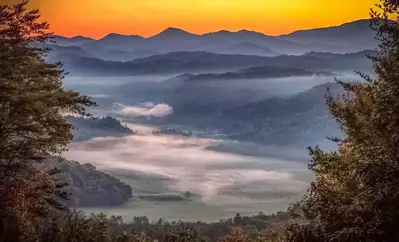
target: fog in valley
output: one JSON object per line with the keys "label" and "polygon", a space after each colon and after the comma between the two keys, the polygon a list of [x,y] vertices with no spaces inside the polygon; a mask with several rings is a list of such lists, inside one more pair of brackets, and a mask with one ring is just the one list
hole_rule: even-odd
{"label": "fog in valley", "polygon": [[[224,141],[213,139],[184,137],[168,135],[152,135],[152,129],[147,129],[135,135],[117,138],[113,137],[97,138],[84,142],[71,144],[69,152],[64,155],[68,159],[91,163],[99,169],[121,178],[128,184],[132,186],[135,198],[127,204],[107,211],[112,214],[120,215],[126,218],[142,215],[154,220],[161,216],[170,219],[207,220],[218,220],[219,218],[231,216],[238,212],[246,214],[252,214],[262,210],[273,212],[283,208],[296,199],[304,192],[310,179],[310,175],[303,161],[297,160],[285,160],[280,158],[256,157],[248,155],[237,155],[232,153],[214,151],[207,148],[223,143]],[[194,194],[189,199],[194,202],[187,202],[182,195],[186,190]],[[134,124],[135,130],[141,130],[138,126]],[[190,212],[181,213],[182,208]]]}
{"label": "fog in valley", "polygon": [[[135,216],[146,216],[154,220],[160,217],[172,220],[213,221],[233,216],[238,213],[251,215],[259,212],[272,213],[285,210],[290,204],[300,200],[313,178],[307,166],[309,157],[307,147],[318,145],[325,150],[334,150],[338,147],[326,137],[341,137],[341,130],[329,112],[325,98],[328,90],[333,96],[344,91],[334,80],[355,81],[361,79],[354,71],[360,71],[372,75],[372,62],[365,56],[375,54],[374,47],[378,44],[366,21],[358,21],[322,30],[311,30],[274,37],[245,30],[237,32],[222,31],[198,35],[170,27],[157,35],[148,38],[110,34],[99,40],[82,39],[82,43],[76,44],[70,39],[59,37],[60,45],[53,45],[53,53],[46,57],[48,61],[61,61],[70,73],[63,81],[64,87],[91,97],[99,106],[89,110],[97,119],[66,116],[70,123],[78,129],[73,130],[74,139],[64,157],[82,163],[89,163],[128,184],[132,192],[124,192],[121,201],[105,207],[95,201],[95,196],[85,199],[84,211],[89,212],[105,211],[113,215],[120,215],[129,220]],[[363,41],[359,42],[358,35],[349,34],[355,30],[362,33]],[[113,191],[102,187],[107,192],[103,197],[107,199]],[[337,29],[348,34],[337,36]]]}
{"label": "fog in valley", "polygon": [[[273,128],[278,132],[286,127],[285,122],[290,119],[279,115],[285,112],[295,112],[291,115],[302,115],[319,106],[325,107],[323,98],[327,85],[332,85],[333,76],[315,76],[253,79],[192,81],[178,80],[172,76],[146,76],[98,78],[92,77],[67,77],[64,81],[65,88],[72,88],[92,97],[100,106],[89,110],[97,117],[113,116],[121,121],[134,135],[114,136],[110,133],[89,134],[93,130],[78,129],[76,133],[89,135],[69,145],[69,151],[63,155],[67,159],[95,165],[99,170],[107,172],[130,185],[133,190],[133,200],[115,208],[83,208],[88,212],[106,211],[111,214],[120,215],[127,219],[135,216],[144,215],[154,220],[158,218],[211,221],[229,217],[237,213],[250,215],[261,211],[270,213],[285,209],[289,204],[298,200],[305,192],[313,176],[307,169],[307,145],[318,144],[326,148],[335,149],[333,143],[326,140],[323,132],[337,131],[337,126],[325,127],[321,130],[304,122],[293,125],[293,129],[280,137],[272,136],[261,140],[250,130],[261,121],[252,112],[260,112],[258,104],[263,102],[262,107],[270,111],[265,119],[275,120],[281,124]],[[309,103],[305,100],[315,95],[321,100],[312,100],[304,110],[297,110],[290,106],[299,101],[292,97],[302,98],[299,102]],[[242,123],[228,115],[244,115]],[[322,89],[321,93],[313,94],[315,85]],[[275,104],[276,100],[283,103],[288,102],[288,107],[284,104],[281,108]],[[351,78],[351,76],[341,74],[340,78]],[[184,192],[190,192],[190,197],[184,197]],[[301,140],[296,140],[296,136],[303,136]]]}

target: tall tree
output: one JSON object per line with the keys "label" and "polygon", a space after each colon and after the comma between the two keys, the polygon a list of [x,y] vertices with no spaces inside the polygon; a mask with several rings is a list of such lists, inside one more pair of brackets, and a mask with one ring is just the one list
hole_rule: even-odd
{"label": "tall tree", "polygon": [[342,140],[334,139],[339,145],[339,149],[335,152],[325,152],[318,148],[310,149],[310,153],[312,157],[309,167],[314,171],[316,179],[302,202],[302,207],[306,221],[292,226],[288,230],[287,241],[399,241],[399,95],[399,0],[386,0],[377,5],[379,9],[371,12],[372,20],[372,27],[377,30],[377,36],[381,41],[377,55],[371,58],[374,62],[374,68],[377,75],[373,78],[364,74],[360,74],[367,82],[339,82],[347,92],[337,96],[329,94],[327,100],[331,112],[347,136]]}
{"label": "tall tree", "polygon": [[27,5],[29,1],[25,0],[18,4],[10,5],[0,5],[0,241],[12,241],[9,236],[19,236],[22,241],[29,241],[29,235],[35,234],[37,230],[35,223],[40,216],[46,213],[51,206],[61,208],[56,197],[64,197],[65,193],[58,189],[63,185],[57,183],[53,178],[54,171],[43,171],[38,164],[50,156],[58,156],[72,139],[71,127],[63,117],[62,112],[70,112],[82,115],[88,115],[85,108],[95,105],[89,98],[71,90],[65,90],[62,85],[63,71],[60,63],[49,64],[44,61],[43,56],[49,51],[44,45],[52,35],[46,22],[40,22],[38,10],[28,11]]}

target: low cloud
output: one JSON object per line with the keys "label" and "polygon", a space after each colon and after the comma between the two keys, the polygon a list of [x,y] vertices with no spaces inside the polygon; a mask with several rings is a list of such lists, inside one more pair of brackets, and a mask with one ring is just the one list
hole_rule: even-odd
{"label": "low cloud", "polygon": [[[189,221],[217,221],[223,217],[231,217],[238,213],[249,215],[262,211],[266,213],[273,213],[286,209],[289,204],[300,199],[308,187],[312,177],[305,164],[294,161],[262,157],[254,157],[210,150],[208,146],[215,146],[226,141],[220,140],[197,138],[191,138],[169,135],[155,135],[151,132],[157,128],[144,126],[140,128],[138,124],[127,124],[136,131],[140,130],[140,135],[135,135],[123,137],[103,137],[77,143],[70,144],[69,150],[64,154],[65,158],[83,163],[90,162],[100,170],[110,173],[132,186],[135,200],[121,207],[106,210],[107,213],[122,217],[131,220],[133,216],[146,216],[152,220],[162,217],[171,220],[183,219]],[[168,197],[181,197],[185,191],[189,191],[195,195],[190,202],[168,201],[163,201],[150,200]],[[97,212],[100,210],[89,210],[85,207],[85,212]],[[284,147],[279,147],[287,152],[290,152]]]}
{"label": "low cloud", "polygon": [[144,102],[139,104],[141,105],[139,106],[147,108],[151,108],[155,106],[155,104],[151,102]]}
{"label": "low cloud", "polygon": [[158,117],[158,118],[167,116],[173,114],[173,107],[163,103],[155,105],[152,103],[146,102],[148,103],[144,103],[139,106],[124,106],[119,110],[119,114],[123,116],[132,118],[137,117]]}
{"label": "low cloud", "polygon": [[[307,167],[302,164],[278,159],[252,157],[214,151],[207,149],[207,147],[219,144],[224,141],[210,139],[190,138],[162,135],[143,134],[124,137],[112,137],[96,138],[86,142],[74,143],[69,146],[69,151],[64,154],[66,158],[83,162],[89,162],[95,165],[100,169],[113,173],[145,174],[148,176],[159,177],[159,181],[166,188],[166,192],[173,192],[182,193],[187,190],[199,195],[204,202],[219,203],[223,204],[236,201],[243,202],[244,199],[258,193],[262,196],[261,200],[270,198],[268,194],[282,193],[291,194],[300,194],[307,188],[308,183],[297,176]],[[156,191],[147,191],[151,193]]]}

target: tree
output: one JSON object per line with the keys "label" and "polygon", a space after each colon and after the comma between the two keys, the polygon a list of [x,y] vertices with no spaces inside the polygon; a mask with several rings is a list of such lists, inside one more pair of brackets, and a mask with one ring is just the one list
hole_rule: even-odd
{"label": "tree", "polygon": [[248,234],[241,229],[237,228],[234,229],[233,228],[231,234],[225,236],[218,241],[222,242],[246,242],[250,241],[250,238]]}
{"label": "tree", "polygon": [[117,238],[116,242],[154,242],[154,240],[144,235],[140,234],[139,235],[135,234],[127,234],[129,235],[124,235],[118,238]]}
{"label": "tree", "polygon": [[280,242],[284,241],[277,236],[276,237],[268,236],[256,236],[252,238],[249,234],[240,228],[233,228],[230,234],[223,237],[218,241],[221,242]]}
{"label": "tree", "polygon": [[185,191],[184,194],[183,194],[187,201],[188,199],[189,201],[189,199],[192,195],[193,194],[189,191]]}
{"label": "tree", "polygon": [[64,208],[59,201],[67,195],[61,189],[64,184],[57,182],[53,177],[57,170],[46,171],[40,169],[39,163],[52,156],[59,156],[73,138],[70,131],[71,127],[63,117],[62,112],[70,112],[87,116],[86,108],[95,105],[89,98],[71,90],[65,90],[62,85],[64,74],[60,63],[50,64],[46,63],[43,57],[49,50],[44,45],[50,38],[52,33],[48,31],[49,25],[45,22],[39,22],[39,10],[27,11],[28,0],[25,0],[18,4],[0,6],[0,172],[0,241],[17,241],[16,236],[25,241],[35,240],[32,236],[36,236],[39,224],[38,220],[40,216],[46,214],[50,208]]}
{"label": "tree", "polygon": [[331,139],[339,144],[339,149],[334,152],[326,152],[317,147],[310,149],[311,160],[309,166],[314,173],[316,178],[302,202],[301,207],[304,213],[305,221],[290,226],[287,231],[287,241],[399,241],[399,233],[397,229],[399,223],[399,74],[399,23],[398,0],[386,0],[377,5],[381,11],[371,11],[372,26],[377,32],[377,38],[381,40],[381,44],[376,56],[370,57],[374,62],[374,68],[377,75],[375,79],[365,74],[359,73],[367,82],[337,82],[345,88],[345,93],[337,96],[329,93],[327,97],[327,103],[332,114],[346,134],[344,139]]}
{"label": "tree", "polygon": [[198,231],[197,231],[191,227],[187,226],[183,226],[183,227],[178,229],[178,231],[169,233],[166,234],[163,240],[163,241],[168,242],[205,242],[205,239],[200,235]]}
{"label": "tree", "polygon": [[110,221],[105,215],[101,213],[96,215],[94,214],[88,217],[81,212],[71,211],[67,215],[59,217],[58,221],[54,220],[49,224],[47,229],[41,234],[39,241],[44,242],[90,242],[103,242],[120,241],[116,239],[114,240],[111,239],[110,226]]}

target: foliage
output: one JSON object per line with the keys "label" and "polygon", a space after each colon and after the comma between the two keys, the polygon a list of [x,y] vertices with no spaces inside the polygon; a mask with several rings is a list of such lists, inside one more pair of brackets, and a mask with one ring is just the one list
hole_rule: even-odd
{"label": "foliage", "polygon": [[234,228],[231,233],[231,234],[225,236],[220,239],[219,242],[277,242],[284,241],[281,239],[283,238],[278,236],[276,237],[268,237],[262,236],[264,237],[258,236],[252,238],[248,233],[243,230],[239,228]]}
{"label": "foliage", "polygon": [[130,222],[123,223],[122,218],[113,218],[114,222],[111,223],[113,228],[111,233],[119,235],[124,233],[120,231],[131,231],[135,234],[143,234],[155,240],[164,241],[168,234],[174,234],[174,237],[183,232],[183,234],[190,232],[191,234],[195,230],[206,241],[217,241],[221,238],[230,235],[236,229],[240,229],[249,236],[250,239],[264,238],[273,241],[278,241],[278,239],[282,237],[285,226],[294,222],[293,218],[299,213],[298,209],[298,205],[294,205],[286,212],[281,212],[271,215],[265,215],[263,212],[253,216],[242,216],[238,213],[235,217],[215,222],[208,223],[197,221],[199,222],[186,222],[180,221],[176,222],[172,222],[161,219],[151,223],[147,217],[136,217]]}
{"label": "foliage", "polygon": [[144,235],[140,234],[139,235],[135,234],[130,234],[128,235],[124,235],[118,238],[117,238],[116,242],[153,242],[154,240]]}
{"label": "foliage", "polygon": [[399,165],[398,161],[399,135],[399,36],[398,1],[388,0],[379,5],[381,12],[372,11],[372,27],[378,31],[378,38],[382,40],[377,56],[371,58],[374,62],[374,66],[377,77],[374,79],[367,75],[359,73],[367,82],[337,82],[342,85],[346,92],[339,96],[328,95],[327,100],[330,111],[337,121],[346,135],[344,139],[331,139],[341,146],[336,152],[326,152],[317,147],[310,150],[311,160],[309,167],[315,173],[316,178],[301,205],[304,212],[304,216],[307,221],[290,226],[287,232],[287,241],[399,241],[399,233],[397,227],[399,220]]}
{"label": "foliage", "polygon": [[59,63],[53,64],[48,64],[42,59],[48,50],[39,46],[52,36],[48,31],[49,25],[45,22],[39,22],[39,15],[38,10],[28,11],[26,7],[28,1],[24,1],[18,4],[0,6],[0,172],[0,241],[35,241],[40,227],[39,218],[48,212],[50,207],[60,209],[64,207],[59,201],[65,197],[66,193],[62,191],[63,184],[53,179],[53,175],[57,173],[55,169],[47,171],[39,170],[37,165],[50,155],[56,155],[65,150],[72,137],[70,131],[71,127],[62,116],[60,112],[70,112],[87,116],[86,107],[95,105],[89,98],[73,91],[63,89],[62,82],[63,72]]}
{"label": "foliage", "polygon": [[172,233],[167,233],[164,238],[163,241],[168,242],[205,242],[205,241],[199,233],[195,230],[189,227],[185,228],[183,228],[176,232]]}
{"label": "foliage", "polygon": [[103,213],[96,215],[92,214],[90,217],[86,217],[83,213],[79,212],[72,212],[65,216],[61,217],[57,220],[54,220],[46,226],[49,227],[42,232],[40,241],[47,242],[57,241],[62,242],[107,242],[111,241],[110,232],[109,228],[110,224],[108,219]]}
{"label": "foliage", "polygon": [[[275,229],[281,224],[288,223],[291,212],[283,213],[278,213],[281,215],[266,215],[262,213],[251,217],[236,215],[234,219],[222,220],[214,223],[192,222],[169,222],[162,219],[152,222],[146,217],[136,217],[129,223],[124,223],[123,218],[113,216],[108,218],[103,214],[86,216],[80,212],[72,211],[66,215],[61,216],[57,219],[45,224],[44,230],[40,235],[39,241],[48,242],[52,241],[69,242],[79,241],[80,242],[93,242],[97,241],[108,242],[150,242],[154,241],[165,242],[214,242],[218,241],[225,242],[239,242],[243,241],[254,242],[277,242],[281,241],[282,235]],[[264,225],[260,226],[259,221],[264,221]],[[283,231],[280,227],[278,230]]]}

